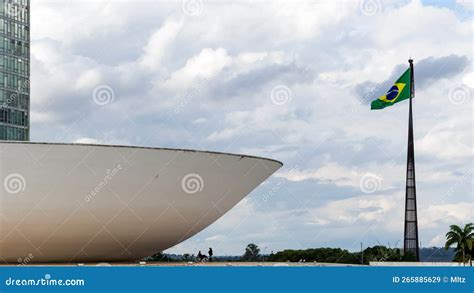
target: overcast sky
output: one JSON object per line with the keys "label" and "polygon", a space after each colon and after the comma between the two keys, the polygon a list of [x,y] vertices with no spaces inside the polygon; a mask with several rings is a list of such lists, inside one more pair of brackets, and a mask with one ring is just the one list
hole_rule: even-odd
{"label": "overcast sky", "polygon": [[301,1],[292,3],[269,1],[166,1],[62,1],[32,0],[31,56],[32,60],[31,141],[99,143],[201,149],[264,156],[285,162],[283,168],[215,223],[197,235],[167,251],[174,253],[192,253],[212,247],[217,255],[241,254],[248,243],[257,243],[265,253],[286,248],[337,247],[358,250],[362,241],[365,246],[380,244],[401,247],[403,238],[404,200],[408,103],[404,102],[381,111],[370,111],[370,101],[383,94],[408,66],[407,58],[414,57],[416,97],[414,101],[416,167],[420,239],[423,246],[443,245],[449,224],[463,224],[474,219],[473,186],[473,1]]}

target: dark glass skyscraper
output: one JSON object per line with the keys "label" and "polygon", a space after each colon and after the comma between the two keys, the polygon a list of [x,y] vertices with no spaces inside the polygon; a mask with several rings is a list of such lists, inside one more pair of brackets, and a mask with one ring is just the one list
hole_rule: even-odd
{"label": "dark glass skyscraper", "polygon": [[25,141],[29,140],[29,131],[30,119],[29,114],[30,102],[29,98],[30,94],[30,84],[29,80],[30,70],[30,0],[0,0],[0,140],[14,140]]}

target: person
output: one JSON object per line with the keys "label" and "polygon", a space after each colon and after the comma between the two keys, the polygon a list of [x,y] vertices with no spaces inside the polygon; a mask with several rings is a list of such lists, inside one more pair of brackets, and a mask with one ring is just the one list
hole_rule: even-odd
{"label": "person", "polygon": [[201,252],[202,251],[199,251],[197,257],[200,262],[201,262],[204,257]]}
{"label": "person", "polygon": [[208,255],[209,253],[209,261],[212,262],[213,251],[212,248],[209,248]]}

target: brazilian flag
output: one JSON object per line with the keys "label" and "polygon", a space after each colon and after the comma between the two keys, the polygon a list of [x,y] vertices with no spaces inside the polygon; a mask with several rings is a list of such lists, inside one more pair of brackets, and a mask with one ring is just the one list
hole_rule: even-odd
{"label": "brazilian flag", "polygon": [[387,107],[404,100],[409,99],[410,95],[411,81],[411,76],[410,69],[407,69],[400,77],[385,95],[380,97],[376,100],[372,101],[371,106],[371,110],[378,110]]}

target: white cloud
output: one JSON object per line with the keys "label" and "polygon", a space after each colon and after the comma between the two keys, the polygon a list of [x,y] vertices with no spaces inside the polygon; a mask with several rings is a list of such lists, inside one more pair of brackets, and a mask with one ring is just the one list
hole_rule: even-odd
{"label": "white cloud", "polygon": [[444,235],[438,235],[434,237],[428,242],[428,246],[431,247],[444,247],[445,243],[446,243],[446,239]]}
{"label": "white cloud", "polygon": [[140,60],[141,65],[149,70],[155,71],[160,70],[163,65],[161,63],[164,56],[169,51],[172,44],[175,40],[183,25],[183,21],[171,18],[168,18],[162,26],[152,35],[147,43],[144,48],[144,53]]}
{"label": "white cloud", "polygon": [[[464,75],[462,81],[463,79],[463,84],[471,88],[474,88],[474,72],[469,72]],[[470,97],[473,98],[474,100],[474,97]]]}
{"label": "white cloud", "polygon": [[472,11],[473,9],[474,11],[474,3],[470,0],[456,0],[456,3],[467,9]]}
{"label": "white cloud", "polygon": [[227,53],[225,49],[221,48],[214,49],[208,48],[204,48],[199,54],[188,59],[184,67],[172,73],[169,79],[165,81],[165,86],[173,88],[173,89],[182,87],[184,85],[192,84],[197,78],[204,79],[211,79],[221,72],[223,68],[229,65],[232,59]]}
{"label": "white cloud", "polygon": [[102,143],[98,140],[93,138],[83,137],[85,138],[80,138],[75,140],[74,143],[85,144],[98,144]]}
{"label": "white cloud", "polygon": [[75,86],[76,84],[76,89],[90,89],[91,84],[92,85],[96,85],[100,84],[101,78],[101,74],[96,70],[92,69],[81,73],[81,74],[77,79]]}
{"label": "white cloud", "polygon": [[45,123],[45,124],[53,122],[56,120],[55,117],[55,113],[53,113],[45,111],[38,112],[34,111],[31,111],[30,116],[31,114],[30,120],[31,118],[31,123],[35,124],[36,123]]}
{"label": "white cloud", "polygon": [[286,173],[281,173],[276,176],[282,177],[288,180],[293,181],[316,180],[320,180],[324,182],[330,181],[334,181],[335,184],[339,184],[342,186],[355,186],[350,179],[358,177],[358,172],[354,170],[350,170],[344,167],[334,163],[330,163],[320,168],[315,170],[311,170],[299,171],[293,169]]}
{"label": "white cloud", "polygon": [[435,157],[447,160],[460,159],[468,159],[473,157],[474,151],[472,144],[472,133],[467,133],[470,131],[462,131],[465,130],[472,129],[472,121],[466,121],[457,117],[446,121],[439,122],[421,138],[416,142],[417,148],[419,151],[425,154],[429,154]]}
{"label": "white cloud", "polygon": [[[346,167],[333,162],[327,163],[317,169],[305,169],[307,170],[292,169],[286,172],[284,171],[278,173],[274,176],[280,177],[293,182],[300,182],[308,180],[314,180],[320,183],[334,185],[342,187],[351,187],[359,189],[362,193],[365,190],[364,185],[369,184],[376,184],[377,186],[371,187],[372,191],[370,193],[382,191],[385,189],[392,188],[398,179],[403,176],[403,167],[398,165],[388,164],[384,164],[380,166],[369,166],[365,168]],[[364,182],[364,180],[372,180],[372,183]],[[394,178],[391,174],[399,174]]]}

